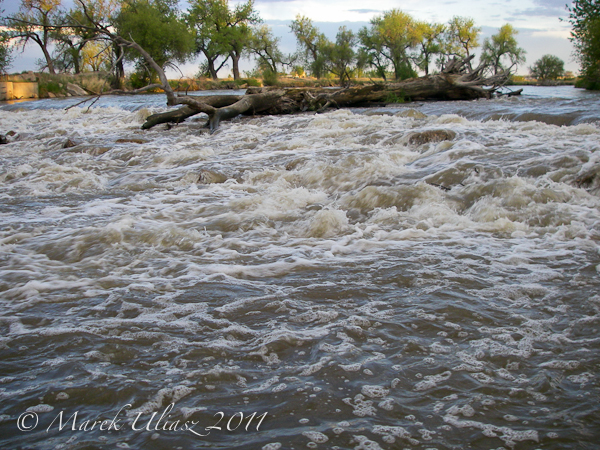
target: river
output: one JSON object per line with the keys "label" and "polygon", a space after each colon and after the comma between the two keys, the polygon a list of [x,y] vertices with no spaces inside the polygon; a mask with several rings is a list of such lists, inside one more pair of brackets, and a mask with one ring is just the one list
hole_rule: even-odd
{"label": "river", "polygon": [[[89,108],[72,98],[5,104],[0,109],[0,133],[15,132],[0,150],[0,449],[359,449],[600,449],[600,178],[583,184],[574,181],[600,165],[600,95],[568,87],[526,87],[521,97],[463,102],[408,103],[373,109],[343,109],[322,114],[245,118],[223,123],[213,136],[200,131],[200,117],[168,129],[162,125],[145,132],[139,128],[149,113],[164,111],[165,96],[105,97]],[[427,130],[449,130],[455,137],[442,142],[416,142],[410,137]]]}

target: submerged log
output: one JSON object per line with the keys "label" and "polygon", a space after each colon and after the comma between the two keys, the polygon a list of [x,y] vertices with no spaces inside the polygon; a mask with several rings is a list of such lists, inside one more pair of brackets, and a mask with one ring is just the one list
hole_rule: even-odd
{"label": "submerged log", "polygon": [[515,91],[503,92],[497,92],[496,94],[498,97],[507,96],[507,97],[518,96],[523,92],[523,89],[522,88]]}
{"label": "submerged log", "polygon": [[485,68],[481,66],[473,70],[468,69],[472,57],[451,61],[442,73],[386,84],[380,83],[336,89],[312,88],[249,88],[244,96],[225,95],[221,96],[196,96],[174,97],[171,92],[169,104],[186,104],[179,109],[149,116],[141,128],[148,129],[161,123],[178,123],[193,115],[203,112],[209,116],[208,125],[212,133],[216,130],[222,120],[228,120],[241,115],[253,115],[257,114],[270,115],[287,114],[310,110],[320,112],[332,107],[336,108],[368,104],[380,104],[394,100],[467,100],[483,98],[491,98],[495,91],[508,80],[509,73],[505,72],[489,77],[482,76]]}
{"label": "submerged log", "polygon": [[[157,74],[159,83],[167,98],[167,106],[181,105],[180,109],[150,116],[141,128],[148,129],[161,123],[178,123],[195,114],[204,113],[208,115],[208,125],[213,133],[222,120],[228,120],[243,114],[286,114],[310,110],[320,112],[332,107],[353,106],[405,99],[412,100],[441,99],[459,100],[466,99],[490,98],[499,87],[505,84],[510,75],[509,70],[490,76],[485,76],[491,69],[484,63],[473,70],[471,64],[474,55],[461,59],[455,58],[447,63],[441,73],[394,83],[357,86],[335,90],[327,89],[312,89],[300,88],[248,90],[245,96],[213,96],[207,97],[180,95],[174,91],[163,69],[144,48],[133,40],[124,38],[104,23],[97,21],[84,0],[76,0],[90,24],[76,26],[93,32],[97,36],[111,41],[116,46],[136,52],[142,57],[148,67]],[[40,25],[32,23],[26,22],[30,25]]]}

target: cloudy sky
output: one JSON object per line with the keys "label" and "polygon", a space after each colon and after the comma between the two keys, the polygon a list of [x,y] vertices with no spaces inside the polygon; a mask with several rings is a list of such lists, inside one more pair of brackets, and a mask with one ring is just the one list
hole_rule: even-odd
{"label": "cloudy sky", "polygon": [[565,7],[566,0],[380,0],[376,2],[361,0],[331,0],[327,1],[311,0],[307,1],[257,0],[256,7],[266,21],[282,39],[282,47],[295,47],[295,40],[289,32],[289,23],[298,13],[311,18],[320,29],[333,39],[340,25],[345,25],[356,31],[374,17],[388,10],[396,8],[408,13],[416,19],[433,22],[447,23],[453,16],[472,17],[482,30],[480,41],[496,33],[498,28],[506,23],[512,24],[519,32],[517,39],[519,43],[527,52],[527,61],[518,71],[524,74],[528,73],[528,67],[545,54],[554,54],[563,59],[567,70],[578,71],[578,66],[572,55],[573,47],[568,39],[570,35],[570,26],[568,22],[561,22],[559,18],[566,18],[568,14]]}
{"label": "cloudy sky", "polygon": [[[295,39],[289,30],[289,23],[299,14],[309,17],[330,39],[334,39],[340,25],[345,25],[355,31],[368,24],[369,20],[385,11],[395,8],[408,13],[416,19],[443,23],[447,22],[454,16],[472,17],[481,29],[480,42],[496,32],[499,27],[506,23],[512,24],[519,32],[517,38],[519,45],[526,50],[526,63],[518,69],[518,73],[527,75],[529,66],[545,54],[553,54],[565,61],[565,69],[578,72],[578,65],[572,55],[573,47],[568,39],[570,35],[570,26],[568,22],[561,22],[559,18],[566,18],[568,14],[565,7],[566,0],[382,0],[376,1],[354,0],[255,0],[255,6],[266,23],[273,28],[274,34],[281,38],[281,46],[284,52],[294,52],[296,44]],[[12,70],[17,72],[35,69],[35,59],[42,57],[41,52],[34,47],[29,47],[24,54],[17,54]],[[6,14],[16,11],[21,1],[15,0],[5,0],[3,4]],[[198,61],[182,65],[183,74],[191,76],[197,71]],[[242,65],[242,71],[252,68],[252,62],[248,61]],[[70,0],[63,0],[66,4]]]}

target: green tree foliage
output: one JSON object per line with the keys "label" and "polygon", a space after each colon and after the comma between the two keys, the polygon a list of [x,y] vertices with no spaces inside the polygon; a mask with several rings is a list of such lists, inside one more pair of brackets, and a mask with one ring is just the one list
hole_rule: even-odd
{"label": "green tree foliage", "polygon": [[354,48],[357,42],[357,38],[352,31],[344,26],[340,27],[336,37],[336,42],[331,44],[326,52],[329,62],[329,68],[330,72],[339,77],[341,86],[350,80],[352,74],[352,70],[357,61],[357,54]]}
{"label": "green tree foliage", "polygon": [[56,44],[55,57],[53,58],[56,66],[63,71],[72,71],[77,74],[82,71],[83,59],[82,52],[84,47],[93,40],[97,38],[97,33],[93,28],[93,24],[99,22],[106,21],[110,10],[108,4],[101,0],[80,0],[75,3],[75,7],[67,13],[62,13],[58,20],[61,26],[55,29],[52,36]]}
{"label": "green tree foliage", "polygon": [[583,80],[583,86],[589,89],[600,90],[600,1],[596,0],[575,0],[572,7],[568,8],[570,13],[568,20],[572,25],[571,39],[575,46],[575,50],[581,66],[581,73]]}
{"label": "green tree foliage", "polygon": [[564,75],[564,62],[556,56],[547,54],[538,59],[530,69],[531,76],[536,78],[539,80],[555,80]]}
{"label": "green tree foliage", "polygon": [[[172,0],[126,0],[123,4],[119,13],[115,20],[115,25],[118,33],[126,39],[134,41],[147,51],[160,67],[164,67],[169,63],[175,61],[183,62],[190,56],[194,49],[193,35],[177,14],[176,1]],[[140,55],[133,51],[126,51],[125,58],[136,63],[139,73],[143,73],[145,65]],[[151,71],[147,71],[152,80],[155,75]]]}
{"label": "green tree foliage", "polygon": [[[229,57],[232,62],[232,71],[235,79],[240,79],[239,61],[244,52],[248,50],[252,36],[251,26],[260,22],[258,14],[254,8],[253,0],[238,4],[231,10],[227,0],[196,0],[191,3],[187,18],[189,24],[196,32],[196,51],[203,54],[207,60],[207,69],[213,79],[217,79],[217,73]],[[219,58],[224,58],[218,66],[217,62]]]}
{"label": "green tree foliage", "polygon": [[221,31],[226,25],[226,17],[228,14],[228,6],[226,2],[218,0],[195,0],[190,3],[190,8],[186,16],[186,20],[188,24],[194,31],[196,54],[201,54],[207,59],[201,66],[200,72],[205,72],[215,80],[218,80],[218,72],[225,64],[229,56],[228,48],[225,41],[222,37]]}
{"label": "green tree foliage", "polygon": [[466,17],[454,16],[449,22],[446,31],[446,50],[447,54],[453,56],[466,57],[470,56],[472,50],[480,46],[478,39],[478,36],[481,31],[481,28],[475,26],[474,19]]}
{"label": "green tree foliage", "polygon": [[[10,66],[13,60],[12,53],[12,49],[10,45],[10,34],[6,31],[0,29],[0,74],[5,73]],[[0,15],[5,11],[0,8]],[[0,0],[0,5],[2,4],[3,0]]]}
{"label": "green tree foliage", "polygon": [[367,59],[376,69],[380,73],[384,72],[386,66],[391,65],[396,79],[399,80],[414,77],[416,74],[412,68],[409,53],[410,49],[414,49],[419,45],[420,39],[417,23],[411,16],[399,10],[394,9],[371,19],[371,27],[363,29],[359,34],[360,40],[366,51]]}
{"label": "green tree foliage", "polygon": [[10,37],[8,33],[4,31],[0,31],[0,74],[6,73],[7,69],[11,66],[13,59],[12,53],[12,49],[10,46]]}
{"label": "green tree foliage", "polygon": [[509,24],[505,24],[499,29],[498,33],[494,35],[489,39],[484,39],[483,50],[481,57],[482,62],[489,64],[494,75],[504,70],[510,70],[525,61],[525,50],[519,47],[515,37],[519,33]]}
{"label": "green tree foliage", "polygon": [[361,45],[358,57],[361,62],[360,66],[367,67],[373,67],[375,71],[376,76],[383,78],[384,81],[387,81],[387,73],[389,66],[389,61],[384,54],[383,42],[379,34],[372,28],[363,27],[359,31],[358,38]]}
{"label": "green tree foliage", "polygon": [[326,52],[332,43],[315,27],[310,19],[304,16],[298,15],[290,26],[291,30],[295,35],[302,54],[306,63],[310,69],[311,74],[318,79],[322,77],[325,73],[326,67]]}
{"label": "green tree foliage", "polygon": [[237,4],[232,11],[228,9],[227,25],[224,31],[224,39],[226,44],[229,48],[229,53],[232,63],[232,72],[235,80],[240,80],[239,61],[243,53],[247,52],[252,36],[252,32],[251,25],[259,23],[261,19],[259,18],[258,13],[254,8],[253,0],[248,0],[247,2]]}
{"label": "green tree foliage", "polygon": [[249,42],[249,52],[254,55],[258,63],[260,71],[268,70],[276,74],[282,65],[288,62],[278,46],[280,39],[273,36],[271,29],[266,25],[260,25],[253,28],[251,38]]}
{"label": "green tree foliage", "polygon": [[53,39],[53,34],[60,23],[60,15],[61,0],[22,0],[20,10],[17,14],[10,18],[6,21],[11,30],[11,37],[15,38],[23,48],[30,42],[35,42],[41,49],[44,55],[46,66],[51,74],[56,74],[53,60],[49,50],[49,46]]}
{"label": "green tree foliage", "polygon": [[444,38],[446,30],[446,26],[441,24],[422,22],[416,22],[416,32],[419,38],[418,50],[419,51],[415,59],[418,67],[427,75],[429,74],[429,69],[433,56],[443,54],[445,50],[445,45]]}

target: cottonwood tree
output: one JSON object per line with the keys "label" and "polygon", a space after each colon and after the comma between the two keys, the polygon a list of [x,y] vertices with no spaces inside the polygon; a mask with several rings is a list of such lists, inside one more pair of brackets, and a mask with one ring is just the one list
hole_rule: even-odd
{"label": "cottonwood tree", "polygon": [[385,81],[387,81],[387,73],[390,63],[384,54],[383,41],[380,35],[371,28],[363,27],[358,31],[358,38],[361,46],[359,49],[359,53],[358,57],[361,61],[361,65],[365,67],[372,67],[375,69],[375,73]]}
{"label": "cottonwood tree", "polygon": [[212,79],[217,80],[219,70],[224,67],[229,57],[228,47],[222,38],[219,30],[225,26],[223,18],[226,14],[225,9],[229,7],[223,1],[217,1],[195,0],[190,3],[190,7],[186,16],[186,21],[189,27],[193,30],[195,42],[195,50],[196,54],[201,54],[205,57],[206,61],[201,67],[201,72],[206,72],[210,75]]}
{"label": "cottonwood tree", "polygon": [[[188,24],[196,31],[196,51],[203,54],[207,61],[207,69],[213,79],[217,79],[219,70],[224,66],[227,59],[231,59],[234,79],[240,79],[239,62],[240,58],[248,49],[252,35],[251,25],[261,22],[258,14],[254,8],[253,0],[235,5],[233,9],[230,9],[228,0],[194,0],[190,5],[186,19]],[[222,58],[221,63],[217,65],[218,58]]]}
{"label": "cottonwood tree", "polygon": [[[178,14],[175,0],[127,0],[123,4],[119,13],[114,22],[117,33],[138,44],[145,50],[160,67],[164,69],[166,65],[174,61],[183,62],[192,55],[194,48],[194,42],[193,35]],[[147,65],[146,59],[137,52],[129,48],[125,53],[125,58],[136,63],[140,75],[146,72],[144,78],[155,79],[157,75],[155,68]]]}
{"label": "cottonwood tree", "polygon": [[11,65],[13,60],[12,51],[10,44],[10,35],[4,31],[0,31],[0,74],[5,73]]}
{"label": "cottonwood tree", "polygon": [[447,33],[447,50],[449,55],[462,57],[466,57],[470,56],[472,50],[480,46],[478,36],[481,31],[481,28],[475,26],[474,19],[467,17],[455,16],[448,22]]}
{"label": "cottonwood tree", "polygon": [[357,63],[357,55],[354,48],[357,43],[357,39],[353,32],[345,26],[340,27],[336,37],[336,42],[331,44],[327,50],[326,54],[328,58],[330,72],[339,77],[341,85],[345,85],[350,80],[353,66]]}
{"label": "cottonwood tree", "polygon": [[229,55],[232,62],[232,73],[235,80],[240,80],[239,61],[243,53],[247,52],[252,36],[252,32],[251,25],[261,22],[257,12],[254,8],[253,0],[249,0],[245,3],[241,3],[236,5],[232,11],[228,7],[227,26],[223,31],[225,44],[229,47]]}
{"label": "cottonwood tree", "polygon": [[[12,49],[10,43],[11,40],[10,35],[6,30],[0,30],[0,74],[5,73],[10,66],[13,60],[12,53]],[[4,13],[4,9],[0,9],[0,14]],[[3,0],[0,0],[0,5],[2,4]]]}
{"label": "cottonwood tree", "polygon": [[530,69],[531,76],[539,80],[555,80],[564,75],[564,61],[556,56],[547,54],[543,56],[535,62],[533,66]]}
{"label": "cottonwood tree", "polygon": [[269,26],[263,24],[253,28],[251,38],[249,42],[249,53],[254,56],[258,63],[259,69],[266,70],[276,74],[283,65],[292,65],[294,57],[284,55],[279,48],[280,38],[274,36]]}
{"label": "cottonwood tree", "polygon": [[6,24],[11,30],[10,36],[16,39],[23,49],[30,42],[36,43],[42,51],[49,73],[54,74],[56,73],[53,60],[50,52],[49,47],[53,39],[53,35],[60,25],[61,11],[61,0],[22,0],[19,12],[6,20]]}
{"label": "cottonwood tree", "polygon": [[571,33],[571,40],[575,46],[575,51],[581,66],[581,73],[583,80],[583,86],[589,89],[600,90],[600,2],[597,0],[575,0],[572,7],[568,7],[569,13],[569,21],[573,27]]}
{"label": "cottonwood tree", "polygon": [[87,15],[83,10],[82,6],[76,3],[74,8],[67,12],[61,13],[58,19],[60,25],[51,33],[56,45],[55,55],[57,55],[54,59],[57,63],[64,71],[71,70],[78,75],[82,70],[83,62],[82,54],[83,48],[97,37],[97,34],[93,27],[93,23],[99,21],[106,20],[108,13],[108,5],[104,2],[100,0],[87,0],[83,3],[86,5]]}
{"label": "cottonwood tree", "polygon": [[300,51],[313,76],[319,79],[325,74],[327,60],[326,53],[331,43],[313,24],[311,20],[305,16],[297,15],[295,20],[291,23],[290,27],[296,38]]}
{"label": "cottonwood tree", "polygon": [[415,59],[417,66],[424,71],[425,75],[429,75],[429,68],[433,58],[436,55],[443,54],[445,49],[444,42],[444,37],[446,30],[446,26],[442,24],[422,22],[416,22],[416,31],[419,37],[418,54]]}
{"label": "cottonwood tree", "polygon": [[474,19],[468,17],[454,16],[448,23],[444,37],[444,54],[439,57],[437,61],[437,66],[442,67],[454,57],[467,58],[471,55],[472,50],[480,46],[478,36],[481,31],[481,27],[476,27]]}
{"label": "cottonwood tree", "polygon": [[84,47],[81,52],[82,61],[81,59],[82,72],[89,70],[93,72],[97,72],[103,70],[110,70],[112,63],[112,47],[109,43],[101,41],[89,41]]}
{"label": "cottonwood tree", "polygon": [[515,37],[519,33],[509,24],[505,24],[499,29],[498,33],[484,40],[481,57],[481,61],[487,64],[493,72],[494,75],[505,70],[509,70],[517,66],[525,61],[525,50],[519,47]]}
{"label": "cottonwood tree", "polygon": [[411,16],[397,9],[393,9],[371,20],[371,27],[361,33],[361,42],[370,44],[369,52],[379,52],[381,60],[385,60],[392,66],[396,80],[407,79],[417,75],[412,68],[409,53],[410,49],[415,49],[419,43],[419,36],[416,23]]}

